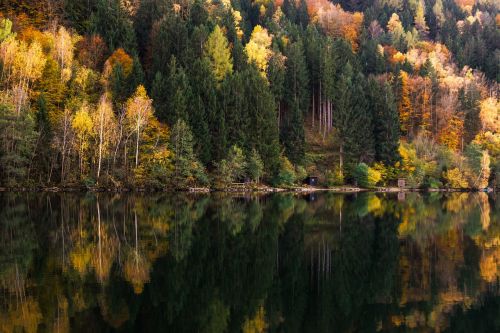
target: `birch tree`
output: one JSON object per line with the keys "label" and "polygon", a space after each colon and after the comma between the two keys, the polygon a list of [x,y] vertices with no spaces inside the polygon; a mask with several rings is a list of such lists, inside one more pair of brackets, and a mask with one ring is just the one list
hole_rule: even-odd
{"label": "birch tree", "polygon": [[144,128],[149,122],[153,114],[152,100],[147,96],[146,89],[141,84],[137,89],[134,95],[127,101],[126,108],[126,115],[128,122],[129,130],[134,133],[136,138],[135,143],[135,167],[137,167],[139,163],[139,147],[141,138],[141,134]]}

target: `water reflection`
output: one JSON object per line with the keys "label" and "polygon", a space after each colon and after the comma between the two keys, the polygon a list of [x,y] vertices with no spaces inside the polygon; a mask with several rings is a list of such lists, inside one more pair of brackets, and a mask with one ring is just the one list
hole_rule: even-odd
{"label": "water reflection", "polygon": [[384,332],[404,330],[466,332],[472,327],[488,332],[499,331],[500,295],[500,204],[498,198],[484,193],[423,194],[409,193],[403,198],[395,194],[318,194],[313,198],[285,194],[266,196],[231,197],[226,195],[46,194],[21,194],[5,193],[0,195],[0,332],[129,331],[216,332]]}

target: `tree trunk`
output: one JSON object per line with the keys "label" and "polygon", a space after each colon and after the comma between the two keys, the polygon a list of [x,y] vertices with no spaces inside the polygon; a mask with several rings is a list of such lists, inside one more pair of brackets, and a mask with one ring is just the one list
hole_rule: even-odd
{"label": "tree trunk", "polygon": [[135,166],[137,169],[138,165],[138,158],[139,154],[138,149],[139,149],[140,131],[140,124],[138,119],[137,126],[137,132],[136,147],[135,162]]}

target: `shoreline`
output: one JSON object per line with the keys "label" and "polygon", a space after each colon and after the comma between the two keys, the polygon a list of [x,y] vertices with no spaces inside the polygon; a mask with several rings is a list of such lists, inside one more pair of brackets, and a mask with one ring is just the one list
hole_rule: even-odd
{"label": "shoreline", "polygon": [[259,193],[263,194],[270,193],[302,193],[304,194],[322,192],[345,193],[355,193],[364,192],[383,193],[430,192],[484,192],[488,193],[495,192],[494,188],[480,189],[467,189],[445,188],[431,189],[409,188],[387,187],[380,187],[367,189],[353,186],[345,186],[329,188],[319,187],[297,187],[283,188],[266,186],[252,187],[228,187],[221,189],[202,187],[195,187],[183,189],[177,189],[167,188],[163,189],[145,188],[96,188],[74,187],[0,187],[0,193],[4,192],[49,193],[145,193],[238,193]]}

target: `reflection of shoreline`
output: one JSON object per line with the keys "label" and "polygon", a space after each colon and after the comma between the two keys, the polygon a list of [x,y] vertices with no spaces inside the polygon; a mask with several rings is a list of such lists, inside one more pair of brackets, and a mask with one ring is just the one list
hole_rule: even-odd
{"label": "reflection of shoreline", "polygon": [[401,192],[430,192],[457,192],[470,193],[487,192],[485,193],[496,192],[492,189],[465,189],[443,188],[431,188],[427,189],[411,188],[385,187],[379,187],[371,189],[348,186],[327,188],[317,187],[297,187],[283,188],[263,186],[261,187],[238,187],[227,187],[223,189],[217,189],[204,187],[198,188],[191,188],[176,190],[167,188],[161,190],[149,188],[95,188],[73,187],[54,187],[32,188],[10,188],[0,187],[0,192],[11,193],[21,192],[46,193],[254,193],[258,194],[277,193],[294,193],[301,192],[305,193],[318,192],[352,193],[363,192],[381,193],[388,192],[396,193]]}

